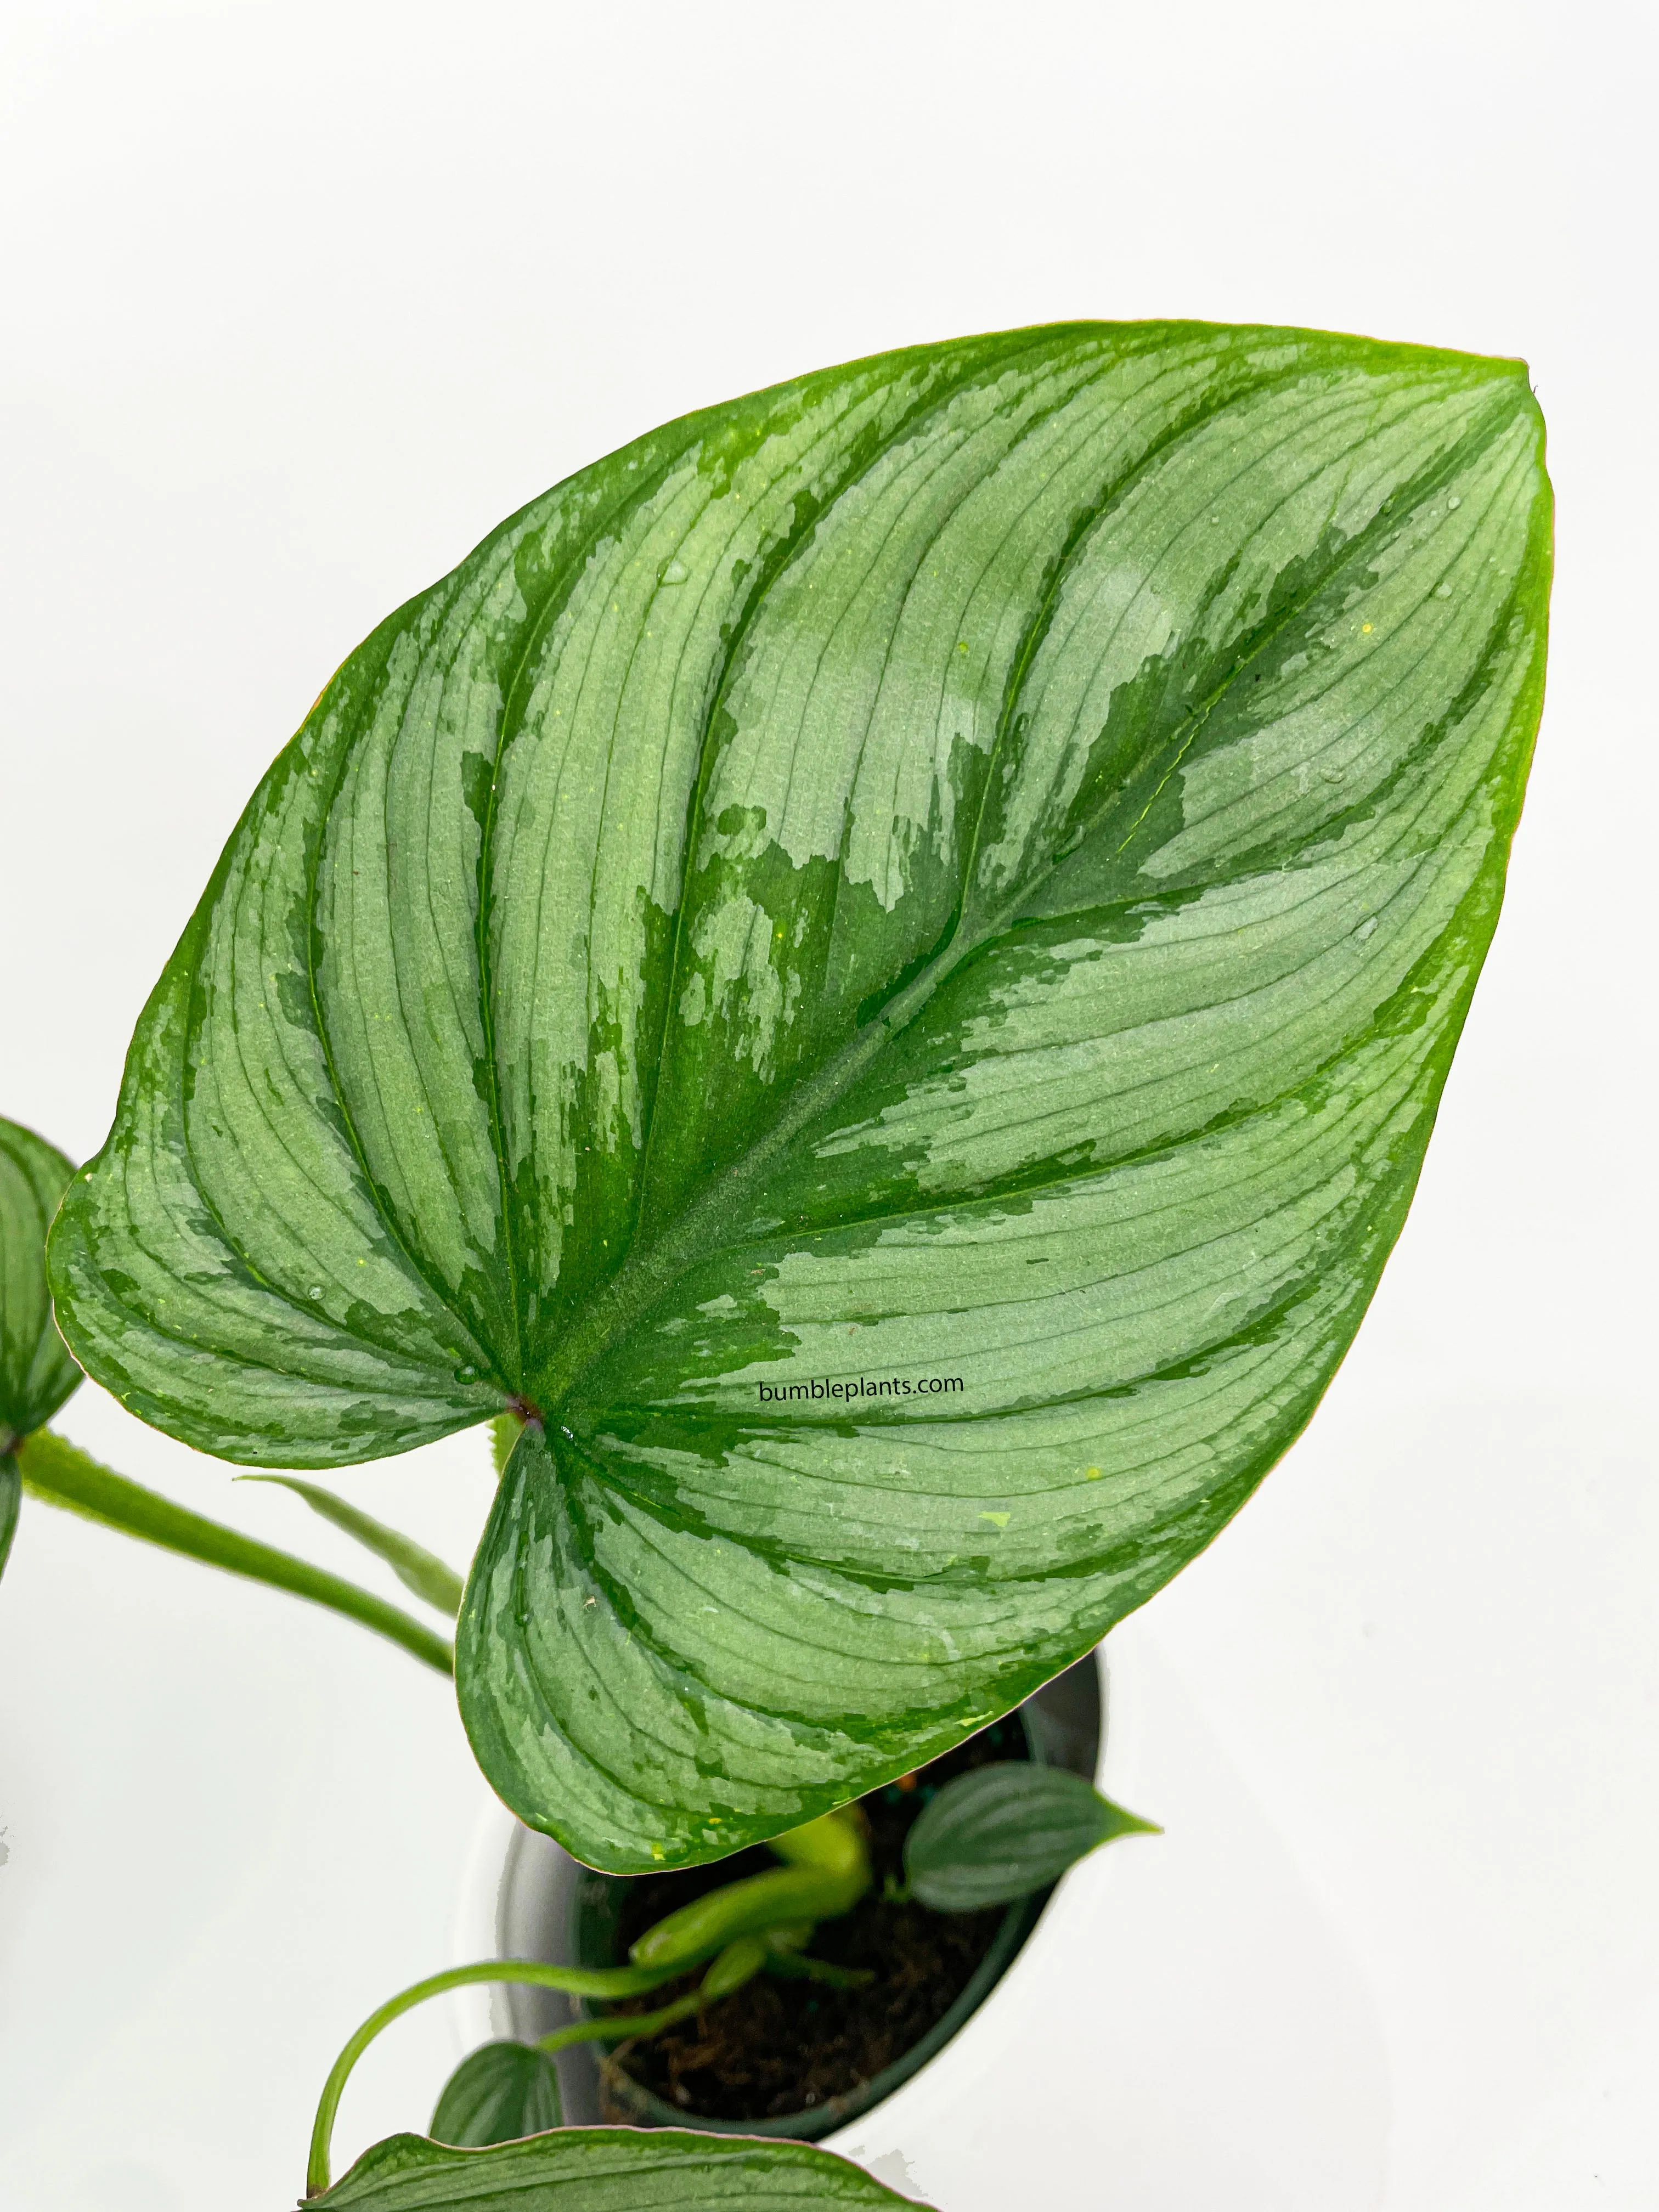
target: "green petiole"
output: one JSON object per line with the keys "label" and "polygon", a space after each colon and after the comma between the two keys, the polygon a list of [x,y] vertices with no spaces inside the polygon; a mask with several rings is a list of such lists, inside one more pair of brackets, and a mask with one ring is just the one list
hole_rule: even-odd
{"label": "green petiole", "polygon": [[585,2041],[625,2040],[654,2033],[697,2012],[702,2007],[732,1994],[772,1962],[770,1947],[759,1937],[744,1936],[727,1947],[710,1964],[698,1988],[653,2012],[576,2021],[538,2039],[537,2047],[550,2054]]}
{"label": "green petiole", "polygon": [[830,1988],[851,1990],[866,1987],[874,1978],[872,1969],[842,1967],[830,1962],[769,1944],[765,1971],[782,1979],[807,1979]]}
{"label": "green petiole", "polygon": [[818,1920],[837,1917],[855,1903],[867,1884],[853,1887],[844,1878],[810,1869],[781,1868],[727,1885],[673,1912],[640,1937],[630,1948],[629,1958],[638,1966],[665,1966],[680,1972],[743,1936],[760,1934],[780,1921]]}
{"label": "green petiole", "polygon": [[236,1480],[272,1484],[288,1489],[308,1504],[313,1510],[382,1559],[412,1594],[453,1619],[459,1613],[465,1590],[464,1577],[419,1544],[343,1498],[315,1484],[283,1474],[248,1473],[235,1477]]}
{"label": "green petiole", "polygon": [[872,1880],[867,1846],[858,1817],[845,1808],[772,1839],[770,1848],[792,1863],[728,1884],[667,1916],[635,1941],[629,1954],[635,1966],[690,1966],[744,1936],[759,1935],[784,1923],[812,1923],[844,1915],[867,1893]]}
{"label": "green petiole", "polygon": [[403,1609],[332,1573],[189,1510],[100,1465],[62,1437],[43,1429],[32,1431],[15,1448],[24,1488],[30,1495],[129,1535],[240,1576],[283,1589],[337,1612],[386,1637],[445,1675],[453,1674],[453,1652],[450,1643]]}
{"label": "green petiole", "polygon": [[635,2014],[620,2014],[574,2021],[537,2039],[536,2047],[550,2054],[585,2042],[625,2039],[653,2033],[695,2013],[703,2001],[702,1990],[693,1991],[654,2012]]}

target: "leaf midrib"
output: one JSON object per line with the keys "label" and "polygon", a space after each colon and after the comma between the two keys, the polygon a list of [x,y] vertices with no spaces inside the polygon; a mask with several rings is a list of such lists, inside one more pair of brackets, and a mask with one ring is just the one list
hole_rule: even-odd
{"label": "leaf midrib", "polygon": [[[1115,789],[1037,872],[971,928],[967,926],[968,875],[951,938],[889,1005],[792,1094],[770,1127],[645,1250],[631,1255],[558,1347],[544,1378],[534,1378],[544,1419],[554,1422],[583,1377],[690,1267],[732,1240],[720,1232],[801,1131],[852,1085],[957,969],[1008,927],[1066,859],[1103,825],[1121,794]],[[1500,395],[1421,477],[1382,504],[1369,523],[1344,544],[1328,567],[1285,603],[1211,690],[1167,736],[1170,757],[1152,795],[1166,788],[1212,713],[1239,678],[1333,580],[1393,530],[1435,482],[1449,478],[1485,451],[1514,415],[1513,397],[1500,387]],[[1047,617],[1066,569],[1059,563],[1036,620]],[[1012,726],[1020,692],[1012,683],[1000,728]],[[1015,663],[1022,684],[1032,662],[1022,653]],[[1088,533],[1085,530],[1068,547],[1068,560]],[[1126,845],[1147,810],[1145,805],[1124,840]]]}

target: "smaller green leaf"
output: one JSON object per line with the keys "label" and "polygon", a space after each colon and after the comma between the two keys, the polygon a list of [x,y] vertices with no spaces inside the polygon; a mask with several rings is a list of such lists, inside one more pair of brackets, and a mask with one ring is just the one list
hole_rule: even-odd
{"label": "smaller green leaf", "polygon": [[458,1614],[465,1587],[463,1577],[416,1541],[323,1487],[303,1480],[273,1473],[237,1476],[238,1480],[270,1482],[285,1487],[301,1498],[313,1510],[385,1560],[409,1591],[452,1618]]}
{"label": "smaller green leaf", "polygon": [[456,2147],[486,2147],[540,2134],[562,2124],[562,2108],[556,2066],[552,2057],[532,2045],[509,2040],[486,2043],[463,2060],[442,2090],[430,2123],[430,2136],[441,2144]]}
{"label": "smaller green leaf", "polygon": [[1083,1778],[1061,1768],[1001,1761],[959,1776],[941,1788],[913,1826],[906,1841],[905,1866],[911,1893],[924,1905],[940,1911],[969,1911],[1014,1901],[1048,1886],[1079,1859],[1118,1835],[1160,1831],[1107,1800]]}
{"label": "smaller green leaf", "polygon": [[3,1573],[15,1528],[21,1499],[21,1474],[15,1459],[9,1453],[0,1454],[0,1574]]}
{"label": "smaller green leaf", "polygon": [[333,2188],[307,2203],[307,2212],[888,2212],[913,2205],[849,2162],[807,2143],[697,2134],[672,2129],[567,2128],[523,2141],[477,2149],[453,2149],[411,2135],[392,2136],[371,2148]]}
{"label": "smaller green leaf", "polygon": [[46,1235],[75,1168],[64,1156],[28,1129],[0,1116],[0,1452],[48,1420],[76,1387],[82,1376],[55,1327],[46,1273]]}

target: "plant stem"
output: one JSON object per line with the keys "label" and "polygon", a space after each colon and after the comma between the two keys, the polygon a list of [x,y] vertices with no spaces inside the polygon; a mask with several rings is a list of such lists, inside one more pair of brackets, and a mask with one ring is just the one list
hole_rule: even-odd
{"label": "plant stem", "polygon": [[498,1480],[502,1475],[514,1449],[526,1425],[517,1414],[509,1411],[496,1415],[489,1424],[493,1466]]}
{"label": "plant stem", "polygon": [[749,1935],[727,1946],[710,1964],[697,1989],[652,2012],[575,2021],[538,2039],[536,2047],[550,2055],[580,2043],[599,2040],[626,2041],[648,2036],[696,2014],[708,2003],[719,2002],[745,1984],[766,1966],[769,1953],[764,1941]]}
{"label": "plant stem", "polygon": [[513,1983],[549,1988],[580,1996],[609,1999],[641,1994],[676,1976],[684,1968],[647,1969],[636,1967],[589,1969],[556,1966],[538,1961],[492,1960],[446,1970],[408,1988],[382,2005],[365,2021],[343,2046],[325,2084],[312,2135],[307,2179],[307,2197],[318,2197],[329,2187],[331,2131],[341,2096],[356,2063],[376,2036],[391,2022],[428,1999],[463,1986],[484,1983]]}
{"label": "plant stem", "polygon": [[769,1840],[769,1848],[789,1863],[710,1891],[648,1928],[630,1947],[629,1958],[637,1965],[688,1964],[737,1940],[793,1923],[812,1923],[846,1914],[870,1888],[872,1878],[865,1833],[858,1816],[843,1807]]}
{"label": "plant stem", "polygon": [[623,2040],[653,2033],[696,2012],[703,1998],[701,1990],[692,1991],[655,2012],[576,2021],[538,2039],[536,2047],[550,2054],[580,2043],[599,2040]]}
{"label": "plant stem", "polygon": [[451,1644],[401,1608],[318,1566],[196,1514],[99,1464],[62,1437],[41,1429],[25,1437],[16,1449],[25,1489],[43,1502],[82,1516],[132,1537],[291,1593],[340,1613],[398,1644],[438,1672],[453,1675],[453,1654]]}
{"label": "plant stem", "polygon": [[768,1957],[765,1971],[779,1978],[807,1979],[835,1989],[854,1990],[867,1987],[875,1978],[872,1970],[842,1967],[827,1960],[790,1950],[772,1950]]}
{"label": "plant stem", "polygon": [[639,1966],[674,1966],[681,1969],[744,1935],[761,1933],[777,1923],[834,1918],[850,1910],[869,1883],[814,1868],[781,1867],[726,1885],[674,1911],[647,1930],[630,1948],[630,1958]]}
{"label": "plant stem", "polygon": [[297,1495],[317,1514],[346,1533],[386,1563],[410,1592],[453,1619],[459,1613],[465,1589],[464,1578],[443,1561],[408,1536],[319,1486],[283,1474],[247,1472],[234,1480],[277,1485]]}

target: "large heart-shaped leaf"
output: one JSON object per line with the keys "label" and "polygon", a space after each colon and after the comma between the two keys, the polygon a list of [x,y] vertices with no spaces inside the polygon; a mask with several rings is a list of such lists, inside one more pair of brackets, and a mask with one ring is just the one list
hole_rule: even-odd
{"label": "large heart-shaped leaf", "polygon": [[849,2212],[916,2212],[911,2200],[900,2197],[845,2160],[803,2143],[698,2135],[677,2130],[568,2129],[485,2149],[453,2149],[409,2134],[392,2137],[373,2148],[331,2190],[306,2202],[333,2212],[815,2212],[815,2208],[846,2207]]}
{"label": "large heart-shaped leaf", "polygon": [[918,349],[831,371],[675,423],[580,474],[515,518],[352,655],[257,793],[142,1019],[109,1145],[71,1190],[52,1247],[62,1326],[88,1368],[145,1418],[228,1457],[313,1467],[401,1449],[515,1404],[532,1417],[502,1482],[461,1616],[462,1711],[486,1772],[522,1815],[607,1868],[694,1862],[789,1826],[945,1749],[1071,1661],[1208,1541],[1304,1424],[1352,1337],[1404,1214],[1497,907],[1540,698],[1550,526],[1539,416],[1519,365],[1300,332],[1150,325],[1063,326]]}

